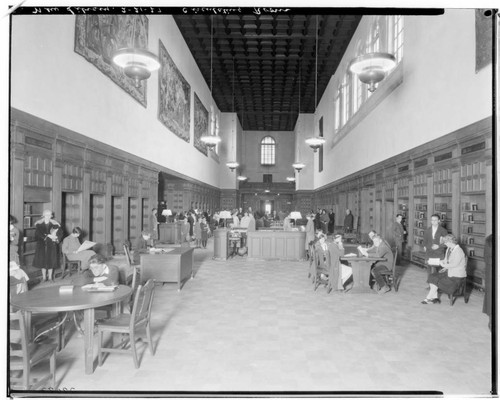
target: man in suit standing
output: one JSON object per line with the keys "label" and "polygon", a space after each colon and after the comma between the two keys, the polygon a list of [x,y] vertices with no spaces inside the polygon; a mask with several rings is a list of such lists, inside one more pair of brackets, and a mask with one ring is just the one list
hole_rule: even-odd
{"label": "man in suit standing", "polygon": [[445,247],[442,242],[443,238],[449,233],[440,225],[440,216],[434,213],[431,217],[431,225],[424,233],[424,250],[426,253],[426,259],[428,276],[429,277],[433,271],[433,267],[429,263],[429,259],[433,258],[442,259],[444,258],[444,253]]}
{"label": "man in suit standing", "polygon": [[395,242],[397,250],[397,261],[398,265],[401,260],[403,255],[403,251],[404,235],[406,234],[406,230],[402,224],[403,217],[402,214],[397,214],[396,219],[393,225],[393,235]]}
{"label": "man in suit standing", "polygon": [[344,233],[350,233],[353,231],[354,219],[354,218],[350,210],[351,209],[346,209],[346,214],[344,220]]}

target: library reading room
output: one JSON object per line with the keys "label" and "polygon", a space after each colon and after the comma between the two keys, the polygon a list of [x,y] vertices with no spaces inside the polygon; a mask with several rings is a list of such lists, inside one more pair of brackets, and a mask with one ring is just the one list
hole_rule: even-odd
{"label": "library reading room", "polygon": [[9,270],[6,369],[7,396],[292,396],[353,397],[358,396],[497,397],[495,226],[495,84],[499,20],[496,9],[472,8],[351,8],[41,7],[20,4],[9,11],[9,66],[8,143]]}

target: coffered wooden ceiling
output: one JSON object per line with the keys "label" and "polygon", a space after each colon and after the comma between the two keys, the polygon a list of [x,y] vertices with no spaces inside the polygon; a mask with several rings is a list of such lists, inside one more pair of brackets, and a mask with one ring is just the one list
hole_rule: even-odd
{"label": "coffered wooden ceiling", "polygon": [[300,113],[314,113],[316,100],[316,35],[317,39],[317,100],[321,98],[345,51],[360,20],[361,15],[271,15],[175,15],[174,18],[209,87],[212,67],[212,90],[214,99],[221,112],[236,112],[244,130],[293,130],[299,111],[299,92],[300,96]]}

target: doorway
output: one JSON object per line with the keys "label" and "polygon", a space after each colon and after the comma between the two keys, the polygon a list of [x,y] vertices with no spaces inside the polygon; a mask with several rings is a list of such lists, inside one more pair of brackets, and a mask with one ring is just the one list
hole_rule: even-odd
{"label": "doorway", "polygon": [[105,217],[104,213],[105,209],[105,195],[94,195],[96,194],[90,196],[90,208],[91,214],[89,232],[89,239],[97,243],[105,243]]}
{"label": "doorway", "polygon": [[73,228],[78,227],[82,228],[82,212],[81,208],[82,202],[82,194],[80,193],[62,192],[62,197],[61,220],[62,226],[64,233],[64,237],[72,233]]}
{"label": "doorway", "polygon": [[274,200],[260,200],[260,211],[262,214],[263,215],[273,215],[274,207]]}

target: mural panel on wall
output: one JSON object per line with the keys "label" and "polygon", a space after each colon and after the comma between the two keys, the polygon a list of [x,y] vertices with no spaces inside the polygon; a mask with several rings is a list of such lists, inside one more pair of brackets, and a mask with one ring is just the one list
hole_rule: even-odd
{"label": "mural panel on wall", "polygon": [[172,132],[187,142],[189,142],[190,136],[190,86],[176,66],[160,39],[159,44],[159,58],[160,62],[159,79],[158,119]]}
{"label": "mural panel on wall", "polygon": [[121,68],[116,66],[112,63],[111,56],[113,52],[121,48],[132,47],[148,48],[148,18],[143,15],[77,15],[75,29],[75,52],[82,56],[110,78],[142,105],[146,107],[147,103],[147,85],[145,80],[140,86],[136,87],[133,79],[126,77]]}
{"label": "mural panel on wall", "polygon": [[207,156],[207,146],[200,140],[201,136],[208,134],[209,122],[209,117],[208,110],[206,109],[196,93],[194,95],[194,146],[201,152]]}

